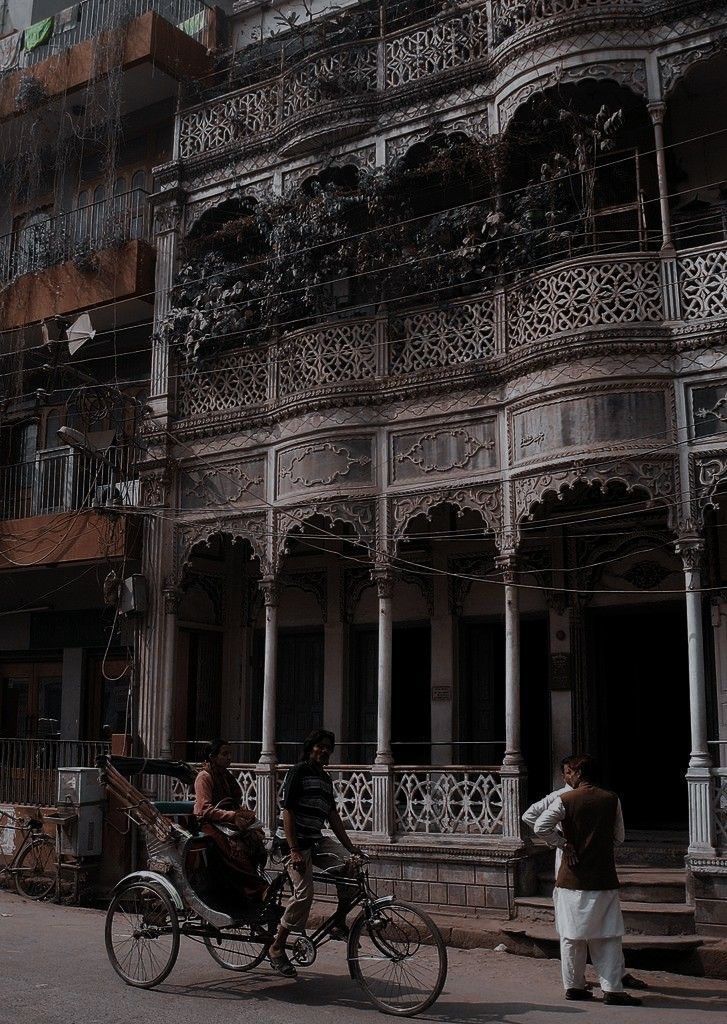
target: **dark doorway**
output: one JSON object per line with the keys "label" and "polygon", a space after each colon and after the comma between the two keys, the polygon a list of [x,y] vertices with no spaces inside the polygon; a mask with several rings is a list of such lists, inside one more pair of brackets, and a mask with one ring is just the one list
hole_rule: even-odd
{"label": "dark doorway", "polygon": [[[276,705],[276,742],[278,757],[283,763],[293,763],[299,759],[303,740],[313,729],[323,727],[324,638],[322,629],[306,630],[279,630]],[[257,630],[254,638],[253,671],[252,733],[258,744],[262,734],[262,707],[264,652],[264,630]],[[255,748],[259,753],[259,744]]]}
{"label": "dark doorway", "polygon": [[[394,625],[392,641],[392,710],[391,731],[393,756],[397,764],[429,764],[431,759],[431,631],[429,626]],[[372,763],[376,752],[378,644],[378,633],[376,627],[357,627],[352,630],[350,650],[349,726],[352,743],[347,748],[348,759],[360,763]]]}
{"label": "dark doorway", "polygon": [[656,607],[589,611],[590,734],[594,739],[594,752],[601,764],[604,784],[620,794],[627,829],[684,830],[687,824],[687,793],[685,777],[690,749],[688,676],[685,609],[680,603]]}
{"label": "dark doorway", "polygon": [[[505,747],[505,638],[504,623],[479,620],[463,620],[460,624],[459,677],[458,696],[459,744],[454,745],[460,763],[490,765],[501,763]],[[547,619],[538,618],[521,620],[521,711],[522,745],[528,771],[528,791],[533,800],[539,798],[551,789],[549,692],[548,687],[548,666],[549,648]]]}
{"label": "dark doorway", "polygon": [[392,749],[395,762],[399,764],[427,765],[431,763],[431,630],[428,626],[395,626],[393,631],[392,654]]}
{"label": "dark doorway", "polygon": [[[210,741],[220,735],[223,635],[219,631],[189,631],[187,719],[187,739],[191,741]],[[196,745],[193,749],[199,754],[200,747]]]}
{"label": "dark doorway", "polygon": [[376,752],[378,634],[374,627],[353,627],[350,636],[350,676],[348,717],[349,727],[348,734],[351,741],[342,752],[342,759],[352,764],[373,764]]}

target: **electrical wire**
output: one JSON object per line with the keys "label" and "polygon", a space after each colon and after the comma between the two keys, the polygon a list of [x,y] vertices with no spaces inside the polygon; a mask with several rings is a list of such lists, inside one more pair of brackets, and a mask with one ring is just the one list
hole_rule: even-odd
{"label": "electrical wire", "polygon": [[[528,185],[514,189],[452,206],[440,211],[431,212],[379,225],[360,231],[330,239],[296,250],[296,255],[301,256],[320,249],[342,244],[374,234],[386,232],[421,221],[429,222],[438,214],[473,208],[515,195],[526,193],[532,186]],[[312,287],[329,287],[333,284],[375,274],[387,273],[394,269],[409,267],[413,264],[446,256],[446,251],[433,254],[390,267],[374,268],[345,276],[268,294],[262,298],[272,298],[304,291]],[[231,273],[230,269],[190,279],[181,284],[174,285],[171,290],[172,294],[178,289],[196,283],[213,281],[216,276],[227,276]],[[243,264],[240,268],[247,271],[277,262],[283,256],[272,254],[261,259]],[[538,263],[525,268],[517,268],[490,276],[494,278],[506,277],[512,274],[531,273],[538,267]],[[711,136],[727,133],[727,128],[708,133],[702,133],[677,145],[691,144]],[[583,177],[589,170],[578,170],[565,174],[557,179],[559,184],[571,179]],[[238,308],[261,302],[261,297],[228,304],[227,308]],[[694,193],[694,187],[667,193],[668,198],[673,199]],[[543,233],[542,227],[518,233],[518,240]],[[583,218],[576,215],[570,220],[557,225],[561,230],[570,224],[580,224]],[[643,200],[643,206],[653,205],[657,206],[661,200],[659,196]],[[701,183],[700,188],[716,187],[722,183],[720,179],[713,182]],[[155,290],[134,296],[141,300],[156,295]],[[545,255],[540,265],[553,264],[552,257]],[[6,354],[17,354],[34,350],[30,348],[15,350]],[[2,333],[16,333],[24,327],[5,329]],[[452,290],[450,284],[428,291]],[[238,333],[259,333],[260,327]],[[643,155],[655,154],[655,150],[645,151]],[[622,161],[629,161],[633,156],[622,157]],[[138,329],[139,324],[133,324],[129,329]],[[390,301],[402,301],[399,295]],[[454,247],[448,252],[456,252],[460,247]],[[371,302],[362,304],[364,308],[370,307]],[[340,316],[340,311],[333,311],[333,315]],[[477,283],[481,278],[475,278],[471,283]],[[289,326],[288,322],[276,326]],[[491,239],[493,244],[501,240]],[[143,323],[150,324],[154,321],[150,320]]]}

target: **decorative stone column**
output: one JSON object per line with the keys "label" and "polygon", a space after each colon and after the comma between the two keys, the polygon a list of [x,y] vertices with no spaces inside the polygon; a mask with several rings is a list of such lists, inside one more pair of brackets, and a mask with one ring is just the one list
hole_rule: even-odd
{"label": "decorative stone column", "polygon": [[392,672],[392,612],[393,574],[389,565],[379,565],[371,573],[377,588],[378,600],[378,654],[377,677],[377,745],[376,764],[393,764],[391,748]]}
{"label": "decorative stone column", "polygon": [[372,773],[372,789],[374,816],[374,832],[383,836],[392,837],[394,833],[394,784],[393,757],[391,749],[392,665],[392,605],[394,577],[389,563],[380,563],[372,570],[372,578],[376,584],[378,597],[378,662],[377,685],[377,751]]}
{"label": "decorative stone column", "polygon": [[162,758],[173,758],[174,701],[176,670],[177,616],[180,592],[173,586],[167,586],[163,593],[164,611],[164,668],[162,680],[161,711],[161,730],[160,753]]}
{"label": "decorative stone column", "polygon": [[654,132],[659,194],[660,215],[662,232],[661,260],[660,269],[665,320],[671,321],[680,319],[681,311],[678,269],[673,238],[664,146],[664,137],[663,124],[665,109],[664,102],[650,103],[648,108],[652,121]]}
{"label": "decorative stone column", "polygon": [[676,545],[676,552],[682,559],[685,578],[685,592],[687,619],[691,749],[687,778],[689,799],[689,843],[688,854],[694,856],[715,856],[712,802],[713,781],[711,772],[712,764],[707,745],[707,721],[700,565],[705,543],[692,524],[686,524],[685,532],[680,536]]}
{"label": "decorative stone column", "polygon": [[141,482],[141,504],[146,508],[162,510],[167,514],[144,516],[144,537],[142,570],[147,582],[149,607],[138,628],[136,636],[136,683],[134,696],[132,732],[138,735],[138,745],[135,752],[148,757],[161,756],[165,734],[168,742],[172,731],[164,724],[168,720],[165,708],[165,687],[174,687],[174,677],[167,674],[168,660],[168,647],[167,626],[177,622],[168,616],[165,592],[174,588],[178,582],[174,574],[174,531],[170,513],[172,488],[170,467],[160,464],[152,470],[144,472]]}
{"label": "decorative stone column", "polygon": [[523,811],[526,768],[521,748],[520,650],[520,620],[515,551],[508,551],[498,557],[497,563],[503,574],[505,607],[505,753],[501,770],[503,805],[503,835],[507,838],[520,839],[522,835],[521,815]]}
{"label": "decorative stone column", "polygon": [[648,104],[648,110],[651,118],[654,131],[655,149],[657,168],[661,224],[662,230],[662,251],[674,252],[674,246],[672,234],[671,218],[664,146],[664,133],[663,126],[665,111],[665,105],[662,101]]}
{"label": "decorative stone column", "polygon": [[277,818],[277,759],[275,738],[276,718],[279,581],[275,577],[267,576],[260,582],[265,604],[265,634],[262,723],[262,747],[257,769],[257,814],[268,830],[273,832]]}
{"label": "decorative stone column", "polygon": [[176,272],[181,225],[186,194],[177,187],[165,188],[155,196],[154,222],[155,248],[156,246],[154,332],[152,347],[149,405],[155,417],[165,419],[170,411],[173,390],[171,384],[173,376],[170,364],[170,349],[164,337],[158,332],[171,305],[171,292]]}

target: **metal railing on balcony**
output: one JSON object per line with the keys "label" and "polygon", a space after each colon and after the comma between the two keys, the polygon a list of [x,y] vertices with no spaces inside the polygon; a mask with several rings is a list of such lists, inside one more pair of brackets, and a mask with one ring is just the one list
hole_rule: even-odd
{"label": "metal railing on balcony", "polygon": [[111,198],[38,220],[0,237],[0,281],[6,282],[23,275],[40,271],[71,260],[86,269],[92,268],[94,253],[105,249],[117,248],[132,240],[149,240],[151,236],[151,216],[147,192],[141,189],[134,189]]}
{"label": "metal railing on balcony", "polygon": [[57,792],[57,768],[62,767],[94,767],[96,757],[108,752],[109,745],[103,742],[36,739],[0,738],[0,803],[35,806],[47,806],[55,804]]}
{"label": "metal railing on balcony", "polygon": [[155,12],[167,21],[206,44],[210,6],[202,0],[82,0],[60,14],[55,15],[52,33],[46,42],[29,51],[22,50],[19,60],[20,67],[31,67],[88,39],[93,38],[108,30],[120,27],[149,12]]}
{"label": "metal railing on balcony", "polygon": [[138,481],[136,477],[136,452],[134,448],[122,447],[105,450],[102,459],[65,447],[37,452],[34,460],[0,468],[0,520],[18,519],[110,505],[133,505],[138,503]]}

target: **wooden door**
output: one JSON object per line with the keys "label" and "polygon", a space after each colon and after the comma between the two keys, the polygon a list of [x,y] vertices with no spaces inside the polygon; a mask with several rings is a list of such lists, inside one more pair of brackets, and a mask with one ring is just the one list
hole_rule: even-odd
{"label": "wooden door", "polygon": [[0,735],[21,738],[59,738],[60,732],[62,689],[62,666],[59,662],[39,663],[10,663],[0,666]]}
{"label": "wooden door", "polygon": [[287,762],[296,761],[300,753],[302,741],[313,729],[324,727],[323,714],[324,644],[323,631],[319,629],[307,631],[281,630],[278,642],[278,668],[276,722],[276,735],[280,760]]}

